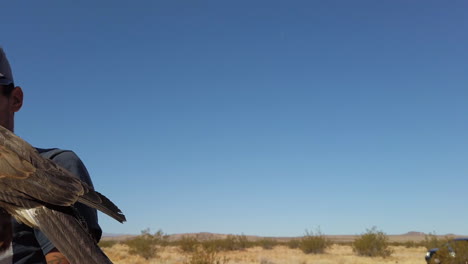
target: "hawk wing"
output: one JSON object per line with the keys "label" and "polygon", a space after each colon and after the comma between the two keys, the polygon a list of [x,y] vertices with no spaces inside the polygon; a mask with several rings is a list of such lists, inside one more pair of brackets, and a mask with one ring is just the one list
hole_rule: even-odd
{"label": "hawk wing", "polygon": [[73,263],[111,263],[95,243],[72,209],[73,203],[80,202],[103,212],[120,222],[125,221],[125,217],[117,206],[104,196],[96,192],[85,183],[74,177],[67,171],[58,166],[54,162],[39,155],[35,148],[8,130],[0,126],[0,206],[18,220],[30,226],[39,228],[66,257]]}

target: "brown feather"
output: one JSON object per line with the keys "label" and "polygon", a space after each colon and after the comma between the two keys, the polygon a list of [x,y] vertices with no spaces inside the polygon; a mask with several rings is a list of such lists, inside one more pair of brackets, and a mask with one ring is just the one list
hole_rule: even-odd
{"label": "brown feather", "polygon": [[111,263],[77,219],[70,213],[66,209],[78,201],[97,209],[107,214],[120,222],[125,221],[125,217],[118,207],[108,199],[80,180],[76,178],[67,171],[48,159],[44,158],[29,144],[6,129],[0,126],[0,206],[19,221],[42,230],[58,249],[73,263]]}

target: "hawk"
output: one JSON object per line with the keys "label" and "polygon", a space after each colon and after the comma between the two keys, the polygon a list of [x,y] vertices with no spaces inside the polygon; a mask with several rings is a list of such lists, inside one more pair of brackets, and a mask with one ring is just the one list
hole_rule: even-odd
{"label": "hawk", "polygon": [[[92,264],[101,264],[112,263],[101,250],[87,230],[86,225],[72,205],[79,202],[96,209],[110,216],[120,222],[126,221],[125,216],[117,206],[103,195],[99,193],[82,181],[73,176],[66,170],[58,166],[52,161],[39,155],[36,149],[4,127],[0,126],[0,209],[0,223],[11,215],[20,222],[42,231],[62,254],[73,264],[87,263]],[[11,242],[11,230],[7,227],[0,231],[1,242],[0,248],[7,248],[4,246]]]}

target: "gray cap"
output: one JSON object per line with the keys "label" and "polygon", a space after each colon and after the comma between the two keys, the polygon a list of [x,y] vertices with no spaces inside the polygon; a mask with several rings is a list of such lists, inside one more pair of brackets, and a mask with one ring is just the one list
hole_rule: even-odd
{"label": "gray cap", "polygon": [[0,85],[9,85],[14,83],[13,76],[11,70],[10,65],[6,56],[2,48],[0,46]]}

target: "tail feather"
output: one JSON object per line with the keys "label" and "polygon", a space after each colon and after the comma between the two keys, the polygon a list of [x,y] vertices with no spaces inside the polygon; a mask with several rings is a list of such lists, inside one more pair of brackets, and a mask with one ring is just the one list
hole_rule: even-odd
{"label": "tail feather", "polygon": [[[96,209],[108,215],[121,223],[125,221],[127,221],[126,220],[125,216],[117,206],[111,201],[106,197],[98,192],[95,191],[91,191],[85,195],[80,197],[78,201],[88,206]],[[96,201],[95,196],[96,195],[98,196],[100,201]],[[93,199],[89,199],[87,195],[92,195]]]}
{"label": "tail feather", "polygon": [[77,219],[70,215],[42,207],[35,210],[35,217],[38,227],[50,240],[59,251],[68,259],[70,263],[106,264],[113,264],[97,245],[94,240],[84,227],[80,223]]}

